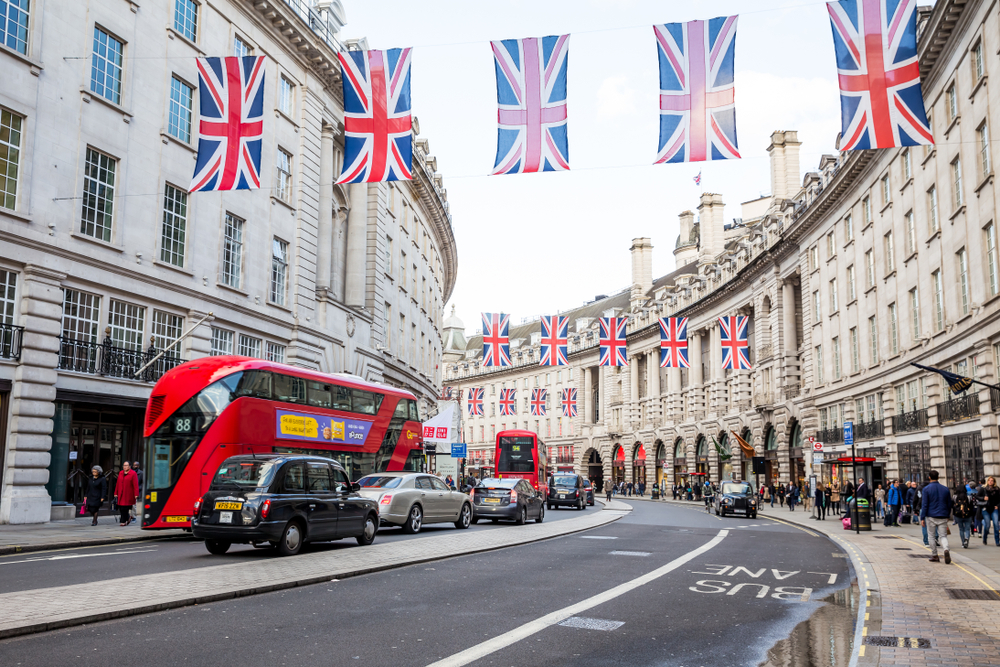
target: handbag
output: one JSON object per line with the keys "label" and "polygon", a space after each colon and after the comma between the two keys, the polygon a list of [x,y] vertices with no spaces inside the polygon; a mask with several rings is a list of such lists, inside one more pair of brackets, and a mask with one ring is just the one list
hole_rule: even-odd
{"label": "handbag", "polygon": [[118,507],[118,503],[117,496],[116,494],[112,499],[110,508],[112,512],[117,511]]}
{"label": "handbag", "polygon": [[81,506],[80,511],[80,515],[83,516],[86,514],[87,504],[85,499],[83,503]]}

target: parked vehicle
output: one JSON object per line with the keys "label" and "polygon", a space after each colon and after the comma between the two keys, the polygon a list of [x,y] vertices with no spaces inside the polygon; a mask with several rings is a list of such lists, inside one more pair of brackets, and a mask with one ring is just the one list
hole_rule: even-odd
{"label": "parked vehicle", "polygon": [[585,509],[588,503],[587,493],[582,476],[571,473],[558,473],[548,479],[548,490],[547,507],[551,509],[566,506],[581,510]]}
{"label": "parked vehicle", "polygon": [[501,519],[516,521],[520,525],[533,518],[538,524],[544,520],[545,506],[543,494],[535,490],[532,484],[523,479],[489,478],[481,481],[474,490],[473,497],[475,512],[472,522],[476,523],[481,519],[489,519],[496,524]]}
{"label": "parked vehicle", "polygon": [[588,506],[595,506],[595,501],[592,482],[588,479],[584,479],[584,486],[587,494],[586,498]]}
{"label": "parked vehicle", "polygon": [[204,539],[209,553],[223,555],[233,543],[249,543],[259,546],[269,544],[284,556],[297,554],[305,543],[337,540],[347,537],[355,537],[359,545],[366,546],[374,541],[379,526],[379,516],[376,501],[360,496],[358,484],[352,484],[343,468],[333,460],[315,456],[262,454],[233,456],[222,462],[212,480],[209,490],[193,504],[192,531],[195,538]]}
{"label": "parked vehicle", "polygon": [[449,488],[443,481],[436,477],[420,473],[380,473],[367,476],[359,480],[361,495],[376,502],[379,510],[380,525],[401,526],[404,532],[411,534],[419,532],[424,524],[450,522],[460,529],[468,528],[473,519],[473,506],[469,495]]}
{"label": "parked vehicle", "polygon": [[758,511],[758,501],[751,485],[744,482],[723,482],[714,499],[714,508],[717,516],[729,514],[740,515],[755,519]]}

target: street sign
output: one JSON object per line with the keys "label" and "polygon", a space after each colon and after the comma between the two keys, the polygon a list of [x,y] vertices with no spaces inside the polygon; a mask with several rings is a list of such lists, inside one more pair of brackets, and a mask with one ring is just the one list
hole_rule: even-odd
{"label": "street sign", "polygon": [[821,452],[823,451],[824,443],[820,442],[813,442],[813,450],[816,452]]}
{"label": "street sign", "polygon": [[814,452],[813,457],[813,465],[817,465],[821,464],[824,460],[824,455],[820,452]]}
{"label": "street sign", "polygon": [[465,458],[467,455],[467,443],[451,443],[451,458]]}
{"label": "street sign", "polygon": [[853,446],[854,442],[853,431],[853,422],[845,421],[844,424],[844,444],[847,446]]}

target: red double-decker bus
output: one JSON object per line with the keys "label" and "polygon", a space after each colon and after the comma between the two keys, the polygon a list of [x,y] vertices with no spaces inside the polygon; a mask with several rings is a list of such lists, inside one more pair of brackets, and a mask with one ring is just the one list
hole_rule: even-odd
{"label": "red double-decker bus", "polygon": [[415,396],[407,391],[365,381],[351,375],[329,375],[291,366],[238,356],[217,356],[184,363],[166,373],[153,388],[147,407],[144,434],[146,438],[145,493],[142,515],[143,529],[189,527],[194,503],[207,489],[220,463],[234,454],[298,453],[324,456],[339,461],[353,480],[373,472],[422,470],[423,460],[421,425]]}
{"label": "red double-decker bus", "polygon": [[548,458],[546,446],[534,432],[525,430],[506,430],[496,433],[495,473],[498,478],[523,478],[543,493],[547,495],[548,469]]}

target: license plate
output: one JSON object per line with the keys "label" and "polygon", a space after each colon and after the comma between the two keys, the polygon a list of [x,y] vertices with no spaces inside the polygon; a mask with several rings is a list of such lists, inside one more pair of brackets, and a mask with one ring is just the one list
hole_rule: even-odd
{"label": "license plate", "polygon": [[188,521],[188,516],[168,516],[164,518],[166,523],[179,523]]}
{"label": "license plate", "polygon": [[215,507],[216,510],[242,510],[242,502],[216,502]]}
{"label": "license plate", "polygon": [[233,512],[220,512],[220,523],[232,523],[233,516]]}
{"label": "license plate", "polygon": [[566,497],[565,494],[558,494],[558,498],[560,499],[564,499]]}
{"label": "license plate", "polygon": [[500,503],[500,499],[498,498],[485,498],[484,497],[483,502],[488,503]]}
{"label": "license plate", "polygon": [[747,511],[744,509],[734,509],[733,511],[736,513],[744,513]]}

